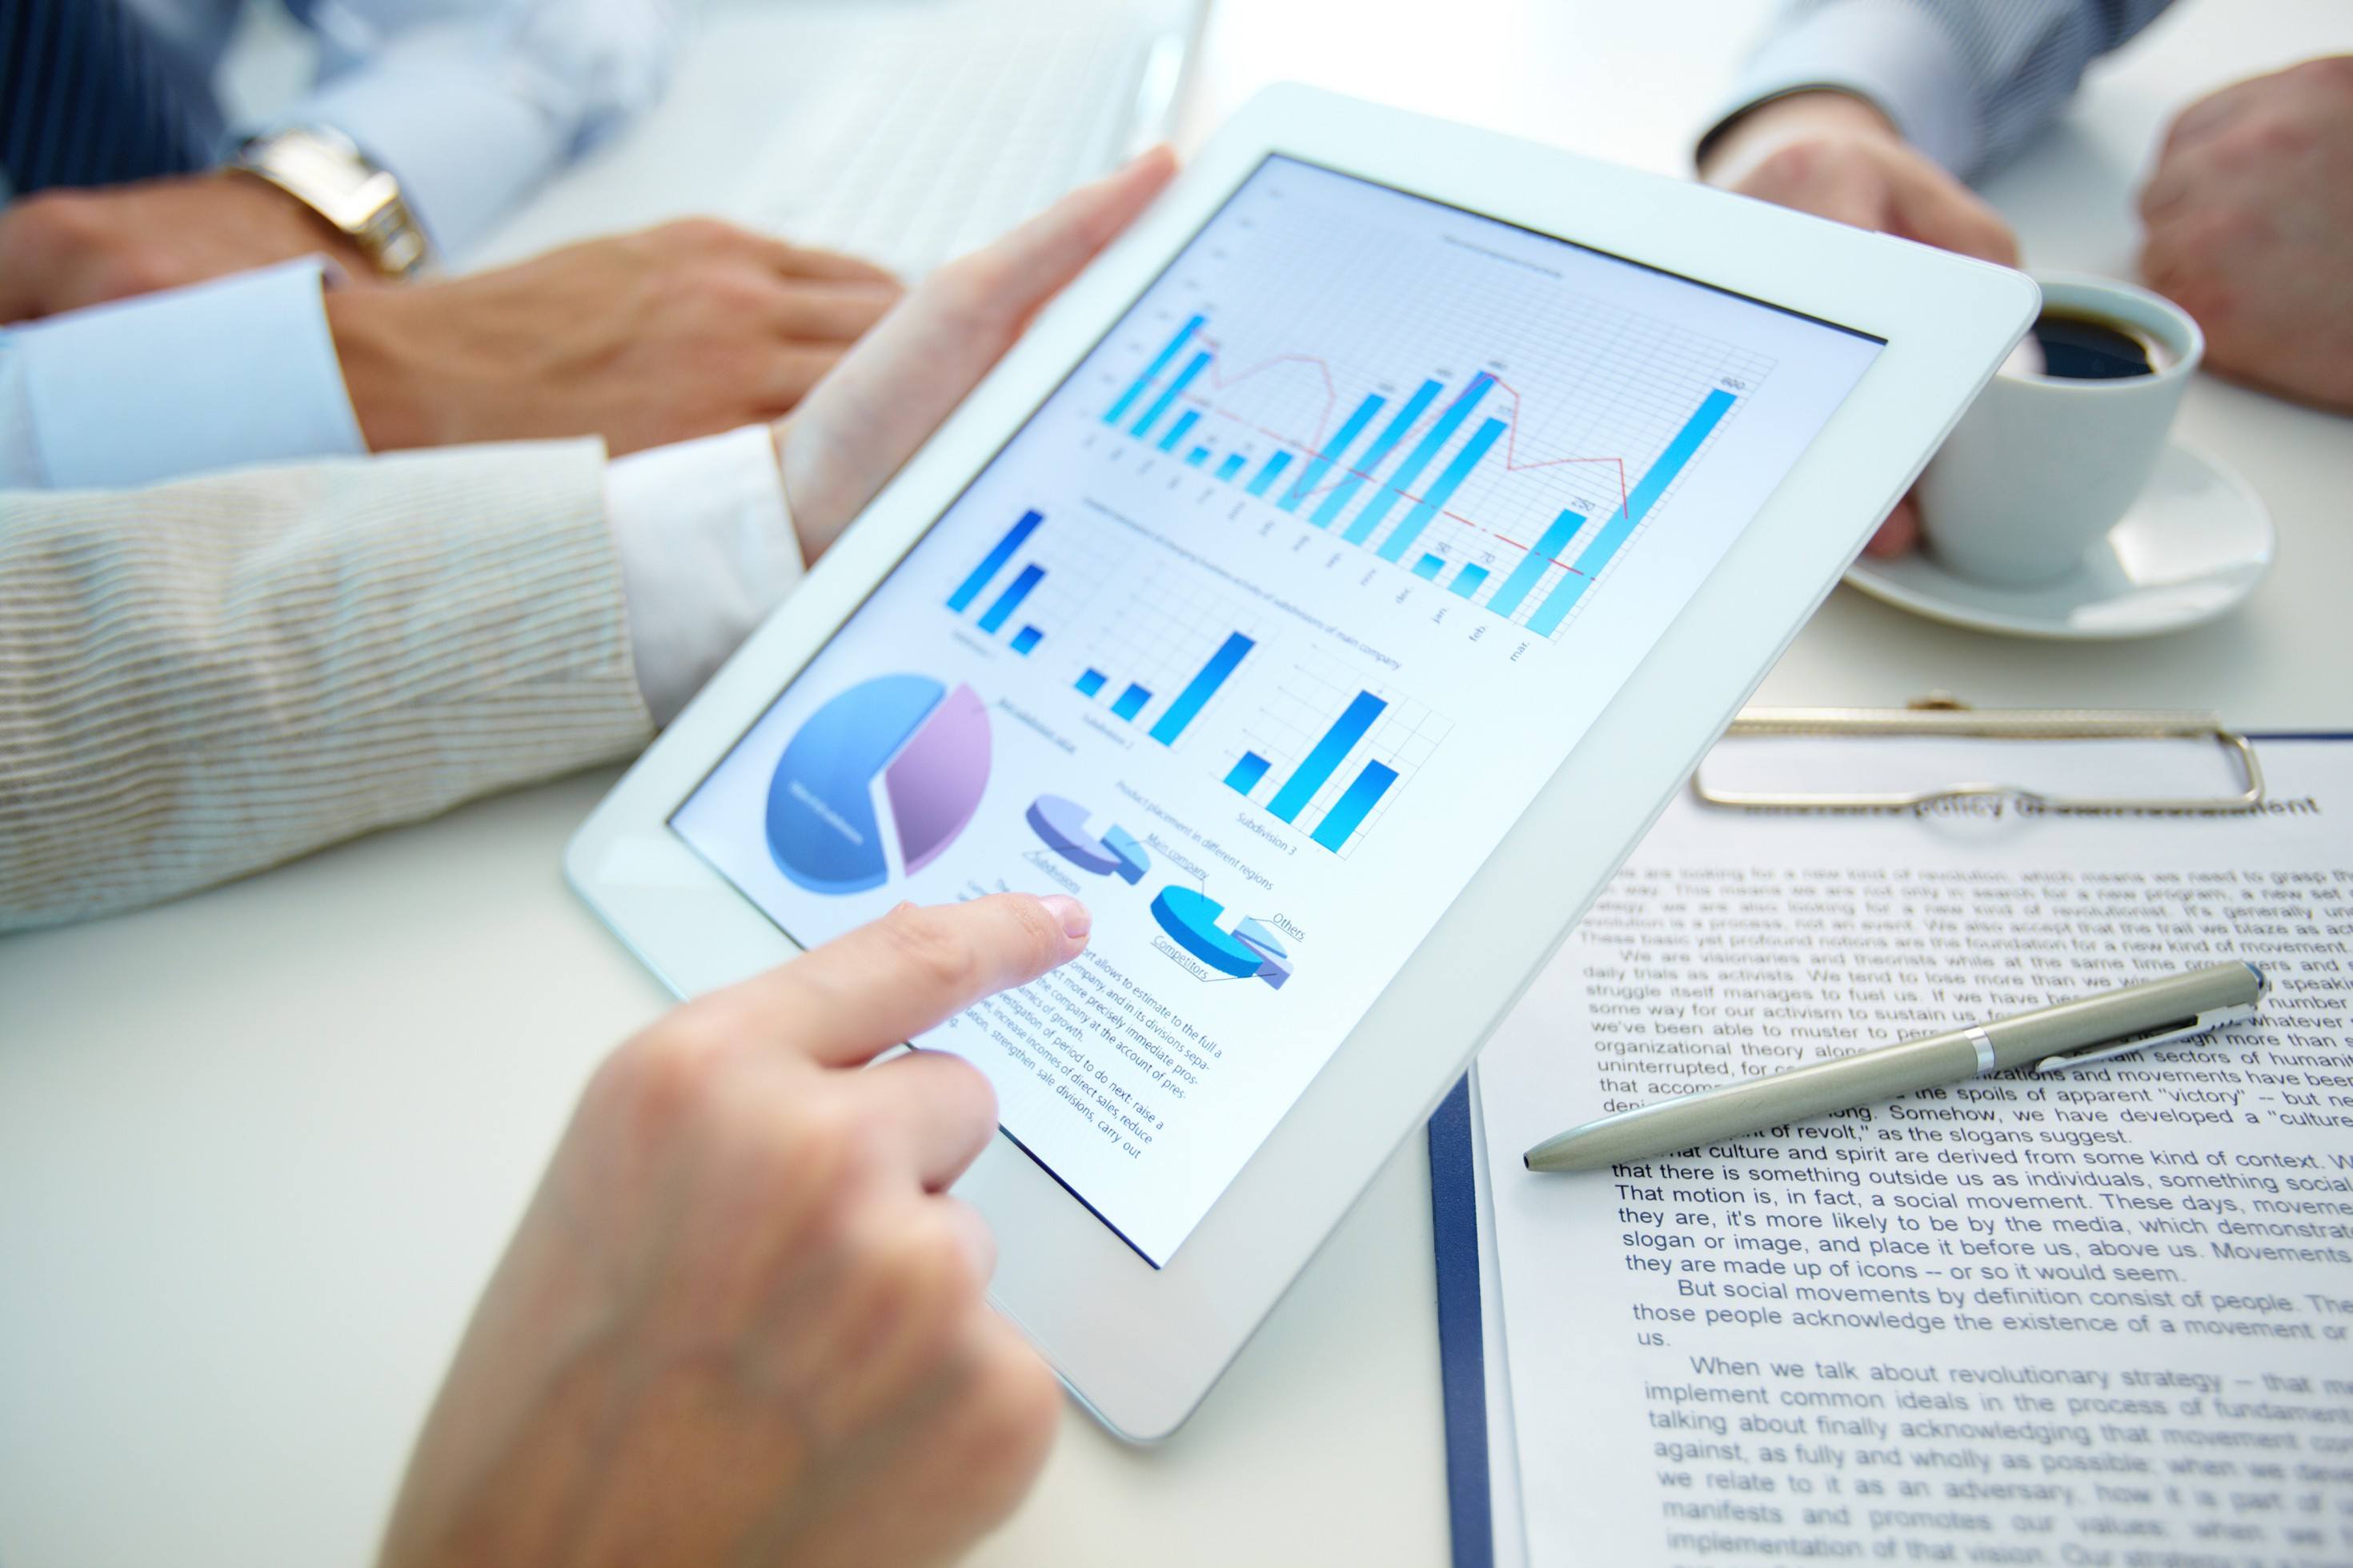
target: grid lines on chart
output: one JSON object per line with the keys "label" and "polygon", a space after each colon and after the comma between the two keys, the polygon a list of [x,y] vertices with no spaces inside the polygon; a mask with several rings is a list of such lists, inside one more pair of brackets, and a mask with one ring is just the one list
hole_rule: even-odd
{"label": "grid lines on chart", "polygon": [[1451,730],[1452,721],[1387,683],[1365,682],[1347,666],[1324,655],[1313,653],[1283,665],[1271,684],[1257,688],[1258,705],[1229,732],[1217,758],[1227,776],[1249,756],[1264,759],[1264,782],[1242,792],[1261,806],[1280,799],[1283,784],[1303,765],[1360,694],[1368,694],[1385,705],[1363,736],[1333,760],[1326,776],[1288,820],[1301,832],[1313,836],[1340,805],[1369,762],[1390,769],[1398,777],[1334,852],[1345,860],[1373,832]]}
{"label": "grid lines on chart", "polygon": [[[1713,445],[1737,405],[1726,387],[1751,394],[1774,370],[1770,358],[1577,291],[1549,271],[1466,245],[1385,243],[1377,224],[1335,236],[1328,223],[1262,203],[1253,233],[1233,249],[1252,267],[1249,305],[1220,318],[1208,261],[1192,283],[1201,331],[1187,349],[1206,362],[1175,396],[1186,429],[1184,460],[1198,463],[1245,440],[1253,464],[1265,441],[1293,449],[1313,482],[1251,495],[1306,517],[1327,497],[1375,520],[1362,537],[1328,515],[1317,523],[1479,605],[1490,604],[1533,553],[1543,556],[1539,583],[1521,586],[1495,613],[1550,636],[1583,596],[1580,584],[1551,612],[1544,606],[1569,577],[1597,575],[1648,523],[1624,512],[1654,463],[1673,465],[1644,500],[1651,506],[1673,493],[1681,467]],[[1405,462],[1388,436],[1377,458],[1365,455],[1374,414],[1398,419],[1403,407],[1408,447],[1430,435],[1438,461]],[[1493,380],[1474,416],[1441,426],[1440,410],[1475,376]],[[1451,451],[1465,471],[1433,491],[1430,476]],[[1691,442],[1683,440],[1717,393],[1729,399]],[[1503,361],[1478,359],[1482,344],[1523,344]],[[1286,231],[1312,218],[1316,231],[1303,243]],[[1175,304],[1164,304],[1157,323],[1187,319]],[[1570,535],[1559,534],[1564,512],[1584,520]],[[1450,395],[1404,403],[1414,387]],[[1244,482],[1240,460],[1220,475]],[[1343,450],[1334,433],[1356,431]],[[1578,556],[1609,534],[1590,560]]]}
{"label": "grid lines on chart", "polygon": [[[1240,633],[1252,644],[1243,660],[1264,660],[1271,635],[1256,616],[1242,610],[1225,596],[1198,585],[1187,574],[1143,575],[1124,596],[1113,589],[1098,603],[1096,628],[1087,640],[1086,668],[1108,676],[1102,695],[1113,702],[1131,686],[1142,686],[1149,697],[1124,717],[1145,730],[1178,698],[1198,673],[1232,634]],[[1196,729],[1189,720],[1171,748],[1181,749]],[[1221,680],[1219,691],[1208,697],[1205,706],[1215,708],[1231,683]]]}

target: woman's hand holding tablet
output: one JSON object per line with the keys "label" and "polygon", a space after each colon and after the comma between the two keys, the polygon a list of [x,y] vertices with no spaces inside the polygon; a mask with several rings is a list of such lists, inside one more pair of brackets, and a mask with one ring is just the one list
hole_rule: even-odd
{"label": "woman's hand holding tablet", "polygon": [[[567,859],[576,886],[671,984],[690,993],[725,982],[913,900],[950,903],[1007,890],[1081,895],[1096,916],[1089,952],[1050,977],[973,1008],[913,1042],[965,1057],[994,1084],[1004,1133],[957,1188],[996,1224],[1003,1250],[994,1298],[1115,1430],[1155,1436],[1181,1421],[1379,1163],[1425,1114],[2034,315],[2034,289],[2016,273],[1460,128],[1288,88],[1262,97],[1037,323],[590,820]],[[914,302],[808,403],[784,442],[788,490],[803,523],[846,515],[992,351],[917,329]]]}
{"label": "woman's hand holding tablet", "polygon": [[822,553],[1013,344],[1045,302],[1063,288],[1165,187],[1176,168],[1173,153],[1159,146],[1142,154],[1119,171],[1067,196],[1015,231],[933,273],[856,345],[776,429],[776,442],[796,531],[812,560]]}

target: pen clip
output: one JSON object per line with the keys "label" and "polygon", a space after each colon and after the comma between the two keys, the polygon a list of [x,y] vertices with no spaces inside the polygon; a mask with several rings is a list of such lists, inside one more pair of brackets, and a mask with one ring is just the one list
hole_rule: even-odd
{"label": "pen clip", "polygon": [[2033,1071],[2038,1074],[2066,1071],[2130,1054],[2153,1046],[2179,1042],[2253,1019],[2257,1010],[2253,1002],[2208,1011],[2188,1021],[2083,1051],[2053,1054],[2036,1062]]}

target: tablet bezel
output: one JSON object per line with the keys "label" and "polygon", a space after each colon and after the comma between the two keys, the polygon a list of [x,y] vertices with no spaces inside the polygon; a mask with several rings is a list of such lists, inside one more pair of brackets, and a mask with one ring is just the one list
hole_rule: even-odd
{"label": "tablet bezel", "polygon": [[1166,1267],[1155,1270],[1006,1138],[997,1139],[956,1189],[992,1219],[1001,1247],[992,1296],[1106,1426],[1132,1441],[1163,1437],[1183,1422],[1398,1143],[1419,1126],[1850,561],[2033,318],[2040,295],[2021,274],[1676,181],[1301,87],[1282,86],[1252,99],[1148,212],[1060,296],[589,817],[566,851],[566,876],[628,946],[681,996],[733,982],[798,950],[773,922],[688,848],[667,823],[676,808],[1265,156],[1282,154],[1567,239],[1872,334],[1887,343],[1862,379],[1461,896]]}

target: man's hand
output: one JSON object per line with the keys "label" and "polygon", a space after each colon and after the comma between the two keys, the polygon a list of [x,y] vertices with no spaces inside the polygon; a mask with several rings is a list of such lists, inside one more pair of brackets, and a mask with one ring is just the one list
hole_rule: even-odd
{"label": "man's hand", "polygon": [[[1849,94],[1819,90],[1774,100],[1739,117],[1706,147],[1700,172],[1710,184],[1799,210],[2007,265],[2018,263],[2017,240],[2006,223],[1967,186],[1905,141],[1893,124],[1867,101]],[[1909,495],[1893,510],[1867,547],[1873,555],[1897,556],[1914,546],[1918,534],[1916,504]]]}
{"label": "man's hand", "polygon": [[1892,122],[1866,101],[1840,91],[1814,90],[1773,100],[1740,116],[1708,145],[1699,173],[1710,184],[1829,218],[2007,265],[2017,262],[2017,240],[2004,220],[1962,183],[1905,142]]}
{"label": "man's hand", "polygon": [[2148,285],[2181,304],[2199,321],[2207,339],[2206,365],[2226,375],[2320,406],[2353,411],[2353,56],[2319,59],[2220,90],[2182,111],[2172,126],[2138,205],[2147,230],[2140,267]]}
{"label": "man's hand", "polygon": [[888,318],[849,353],[776,434],[792,515],[808,559],[820,554],[1003,355],[1042,305],[1071,280],[1155,196],[1175,172],[1174,155],[1161,147],[1146,153],[1115,174],[1074,192],[1012,233],[930,275]]}
{"label": "man's hand", "polygon": [[224,171],[95,190],[56,191],[28,196],[0,209],[0,323],[34,319],[109,301],[184,285],[315,253],[328,255],[358,284],[380,281],[380,275],[359,248],[304,205],[264,181]]}
{"label": "man's hand", "polygon": [[369,447],[381,450],[600,434],[615,455],[769,420],[789,410],[904,291],[884,270],[846,256],[796,247],[713,220],[695,219],[571,246],[508,268],[409,288],[330,293],[326,309],[347,387]]}
{"label": "man's hand", "polygon": [[661,1563],[672,1568],[756,1563],[886,1568],[947,1562],[1008,1514],[1044,1462],[1061,1404],[1052,1374],[982,1298],[994,1245],[978,1214],[944,1191],[986,1146],[997,1126],[993,1092],[979,1072],[954,1055],[927,1052],[859,1072],[877,1054],[999,990],[1030,980],[1083,949],[1088,916],[1074,899],[1003,895],[934,910],[910,906],[750,981],[685,1005],[619,1049],[595,1075],[470,1325],[415,1453],[383,1547],[383,1568]]}

